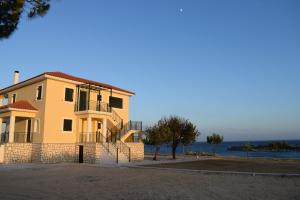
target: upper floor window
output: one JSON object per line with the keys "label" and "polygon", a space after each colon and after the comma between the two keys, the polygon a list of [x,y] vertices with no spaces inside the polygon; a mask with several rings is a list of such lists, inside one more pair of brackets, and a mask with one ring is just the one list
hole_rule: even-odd
{"label": "upper floor window", "polygon": [[41,85],[37,87],[36,99],[39,100],[43,99],[42,98],[42,91],[43,93],[42,89],[43,91],[43,86]]}
{"label": "upper floor window", "polygon": [[122,109],[123,107],[123,99],[115,97],[110,96],[109,99],[109,104],[111,107],[118,108]]}
{"label": "upper floor window", "polygon": [[69,102],[73,102],[74,90],[70,88],[65,88],[65,101]]}
{"label": "upper floor window", "polygon": [[17,94],[13,94],[12,97],[11,103],[15,103],[16,102]]}

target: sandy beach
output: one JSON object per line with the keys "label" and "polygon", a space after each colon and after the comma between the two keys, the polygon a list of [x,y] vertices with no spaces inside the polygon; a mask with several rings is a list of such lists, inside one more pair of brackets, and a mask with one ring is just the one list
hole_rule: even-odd
{"label": "sandy beach", "polygon": [[249,199],[300,199],[300,178],[292,177],[252,176],[217,174],[204,174],[193,172],[184,172],[173,170],[147,169],[120,167],[101,167],[96,165],[78,164],[55,164],[51,165],[31,164],[23,164],[25,165],[0,166],[0,195],[1,199],[85,199],[135,199],[140,200],[147,199],[204,199],[228,199],[232,200]]}

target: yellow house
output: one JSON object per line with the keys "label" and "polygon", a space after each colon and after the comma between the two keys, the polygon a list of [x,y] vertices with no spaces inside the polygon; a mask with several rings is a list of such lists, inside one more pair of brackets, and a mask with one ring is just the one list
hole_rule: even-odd
{"label": "yellow house", "polygon": [[0,163],[33,162],[53,163],[56,162],[87,162],[91,163],[124,162],[129,162],[133,160],[142,160],[144,157],[144,147],[141,141],[142,122],[129,121],[129,100],[135,93],[110,85],[74,76],[60,72],[47,72],[21,82],[19,82],[19,72],[15,70],[13,82],[13,85],[0,90],[0,129],[1,133],[0,152]]}

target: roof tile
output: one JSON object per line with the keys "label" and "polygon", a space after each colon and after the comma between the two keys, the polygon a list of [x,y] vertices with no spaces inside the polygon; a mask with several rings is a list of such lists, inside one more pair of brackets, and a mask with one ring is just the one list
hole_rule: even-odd
{"label": "roof tile", "polygon": [[122,89],[118,87],[117,87],[107,84],[86,79],[74,76],[61,72],[45,72],[46,75],[54,76],[60,78],[62,78],[74,81],[81,82],[87,84],[93,84],[100,87],[110,88],[116,90],[132,94],[136,94],[135,93],[127,90]]}
{"label": "roof tile", "polygon": [[0,106],[0,110],[10,108],[21,109],[28,110],[32,110],[36,111],[38,110],[27,101],[25,101],[21,100],[23,101],[18,101],[14,103],[9,104],[2,106]]}

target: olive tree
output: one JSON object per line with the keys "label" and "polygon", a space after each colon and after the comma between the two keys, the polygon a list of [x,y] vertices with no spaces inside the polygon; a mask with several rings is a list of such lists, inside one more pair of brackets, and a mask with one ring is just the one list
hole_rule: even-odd
{"label": "olive tree", "polygon": [[179,144],[187,145],[195,142],[197,137],[199,136],[199,132],[194,124],[188,120],[177,116],[171,116],[168,118],[161,119],[168,125],[170,131],[169,142],[171,144],[172,150],[172,155],[173,159],[176,159],[176,150]]}
{"label": "olive tree", "polygon": [[154,155],[153,160],[157,160],[157,155],[160,149],[160,146],[165,143],[169,141],[170,131],[169,127],[167,125],[164,121],[160,120],[157,124],[154,125],[147,128],[146,128],[145,132],[145,136],[144,143],[155,147],[155,151]]}
{"label": "olive tree", "polygon": [[214,149],[213,147],[214,153],[216,153],[215,150],[215,146],[223,142],[224,137],[216,133],[214,133],[210,136],[207,136],[207,143],[210,144],[214,145]]}

